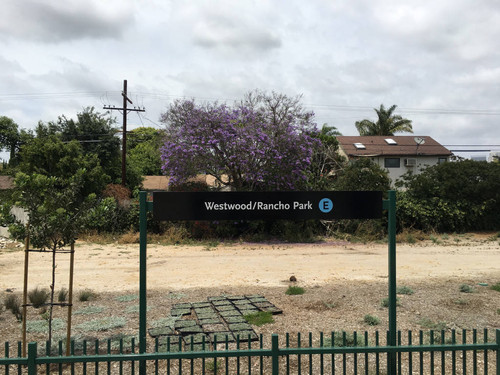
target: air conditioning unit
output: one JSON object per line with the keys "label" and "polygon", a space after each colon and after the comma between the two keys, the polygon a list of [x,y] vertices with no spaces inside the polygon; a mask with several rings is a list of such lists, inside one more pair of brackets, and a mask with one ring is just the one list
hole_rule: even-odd
{"label": "air conditioning unit", "polygon": [[405,166],[408,167],[412,167],[416,166],[416,159],[414,158],[407,158],[409,159],[405,159]]}

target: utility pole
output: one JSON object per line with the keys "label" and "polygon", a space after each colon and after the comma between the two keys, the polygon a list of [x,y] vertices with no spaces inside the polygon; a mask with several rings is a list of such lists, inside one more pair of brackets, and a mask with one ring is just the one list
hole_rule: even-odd
{"label": "utility pole", "polygon": [[145,112],[145,108],[138,108],[128,109],[127,106],[128,103],[133,104],[133,102],[128,98],[127,93],[127,80],[124,80],[123,85],[123,90],[122,94],[123,100],[123,104],[122,108],[118,108],[114,106],[104,106],[103,109],[111,110],[115,110],[122,111],[123,119],[122,142],[122,185],[125,186],[126,182],[126,153],[127,131],[127,116],[129,112]]}

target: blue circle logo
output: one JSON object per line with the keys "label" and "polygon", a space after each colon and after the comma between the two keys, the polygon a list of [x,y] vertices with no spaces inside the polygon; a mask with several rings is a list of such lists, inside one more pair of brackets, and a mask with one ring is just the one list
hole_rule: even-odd
{"label": "blue circle logo", "polygon": [[319,203],[319,208],[321,212],[325,213],[329,213],[333,208],[333,204],[331,200],[327,198],[323,198]]}

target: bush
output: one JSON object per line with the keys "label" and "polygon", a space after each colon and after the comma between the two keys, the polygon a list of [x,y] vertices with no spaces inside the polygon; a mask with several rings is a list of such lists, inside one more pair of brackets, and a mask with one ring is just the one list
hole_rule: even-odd
{"label": "bush", "polygon": [[500,282],[498,283],[497,283],[491,286],[490,289],[494,290],[498,292],[500,292]]}
{"label": "bush", "polygon": [[473,293],[475,292],[475,288],[473,286],[466,284],[462,284],[459,289],[461,293]]}
{"label": "bush", "polygon": [[374,326],[380,324],[380,320],[378,317],[370,315],[365,315],[364,320],[365,323],[371,326]]}
{"label": "bush", "polygon": [[411,288],[407,286],[400,286],[402,287],[397,287],[396,293],[398,294],[405,295],[410,295],[414,294],[414,290]]}
{"label": "bush", "polygon": [[33,307],[38,308],[46,304],[50,296],[50,292],[46,289],[39,289],[37,286],[36,288],[28,292],[28,298]]}
{"label": "bush", "polygon": [[16,317],[20,322],[22,320],[21,305],[21,304],[18,297],[17,296],[13,294],[9,294],[5,299],[4,301],[4,305],[6,309],[11,311]]}
{"label": "bush", "polygon": [[78,296],[78,300],[81,302],[84,302],[94,300],[97,298],[97,294],[93,291],[89,289],[85,289],[85,290],[79,292]]}
{"label": "bush", "polygon": [[436,230],[442,232],[458,232],[480,230],[498,230],[498,224],[500,220],[500,164],[474,161],[470,160],[463,160],[456,162],[444,163],[429,167],[418,175],[405,175],[402,180],[397,182],[397,186],[405,187],[406,191],[398,193],[398,220],[400,227],[409,227],[426,230]]}
{"label": "bush", "polygon": [[68,290],[64,288],[61,288],[58,293],[58,302],[65,302],[67,300],[68,294]]}
{"label": "bush", "polygon": [[[381,306],[383,307],[387,307],[385,308],[389,307],[389,298],[387,298],[389,297],[385,298],[381,301]],[[400,298],[398,297],[396,297],[396,306],[400,306]]]}

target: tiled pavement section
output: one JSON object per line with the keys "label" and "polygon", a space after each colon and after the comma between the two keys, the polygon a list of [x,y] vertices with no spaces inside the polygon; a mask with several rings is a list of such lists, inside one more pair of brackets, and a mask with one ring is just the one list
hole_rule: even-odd
{"label": "tiled pavement section", "polygon": [[149,329],[149,334],[154,338],[158,337],[159,346],[158,350],[163,351],[168,349],[172,351],[178,350],[184,341],[186,350],[192,350],[197,351],[202,350],[202,343],[213,344],[216,339],[218,343],[235,342],[238,335],[240,342],[251,340],[256,341],[258,337],[250,324],[244,319],[244,315],[256,313],[260,311],[270,312],[275,315],[283,312],[262,295],[250,295],[248,296],[221,296],[209,297],[207,302],[182,303],[173,305],[170,313],[172,317],[177,317],[172,325]]}

